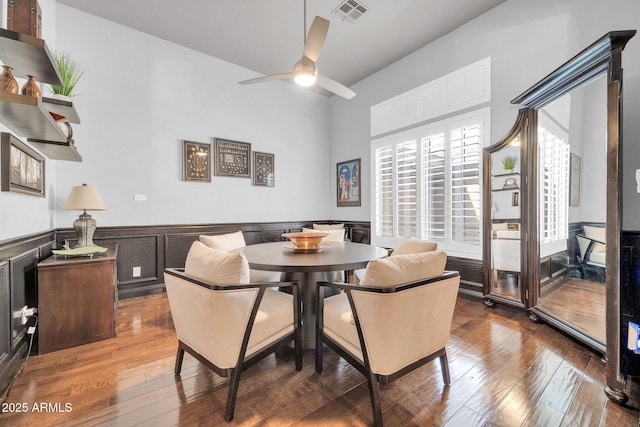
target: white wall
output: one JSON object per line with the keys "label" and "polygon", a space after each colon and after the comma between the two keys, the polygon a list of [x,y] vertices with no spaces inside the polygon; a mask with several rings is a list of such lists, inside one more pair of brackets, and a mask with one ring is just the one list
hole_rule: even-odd
{"label": "white wall", "polygon": [[[615,0],[604,2],[597,0],[509,0],[459,28],[356,84],[352,88],[358,95],[349,102],[335,97],[331,98],[331,163],[353,158],[362,157],[363,191],[362,207],[336,208],[333,196],[331,217],[347,220],[370,220],[369,176],[370,172],[369,152],[370,106],[432,80],[487,56],[492,57],[491,143],[497,142],[509,131],[515,121],[519,106],[510,104],[511,100],[590,44],[611,30],[639,29],[640,2],[633,0]],[[636,35],[628,44],[623,54],[625,102],[624,120],[625,160],[631,166],[625,166],[625,214],[624,221],[628,228],[640,228],[640,215],[631,213],[640,211],[640,195],[635,194],[635,168],[640,168],[640,122],[637,118],[640,107],[640,35]],[[335,176],[331,183],[335,187]]]}
{"label": "white wall", "polygon": [[[99,225],[119,225],[331,218],[343,220],[370,220],[369,181],[370,106],[487,56],[492,56],[491,143],[500,140],[512,126],[519,106],[510,104],[510,100],[609,30],[637,29],[640,3],[635,0],[538,0],[510,0],[353,86],[358,95],[348,102],[337,97],[329,99],[282,82],[242,87],[235,82],[256,75],[247,70],[49,1],[42,0],[44,37],[50,47],[69,52],[87,67],[86,77],[78,86],[79,95],[75,101],[83,122],[75,127],[75,138],[84,160],[83,164],[47,160],[47,198],[0,192],[0,241],[57,227],[68,227],[78,213],[60,210],[71,186],[86,182],[98,186],[109,210],[93,213]],[[276,188],[256,188],[246,179],[213,177],[210,184],[182,182],[180,140],[185,139],[211,143],[214,136],[252,142],[252,149],[276,153]],[[636,193],[635,169],[640,167],[640,119],[640,35],[635,36],[623,52],[625,102],[624,119],[624,229],[640,229],[640,195]],[[362,207],[336,208],[335,163],[356,158],[362,158]],[[133,194],[147,194],[147,202],[134,202]]]}
{"label": "white wall", "polygon": [[[571,134],[569,139],[573,153],[575,147],[580,151],[574,152],[581,157],[580,202],[579,206],[570,208],[569,213],[569,222],[606,222],[607,204],[606,198],[607,170],[607,144],[606,139],[607,131],[606,106],[607,100],[606,77],[603,76],[574,92],[580,92],[572,95],[571,110],[577,110],[576,125],[572,114],[572,122],[570,128]],[[575,129],[579,133],[574,133]]]}
{"label": "white wall", "polygon": [[[55,192],[56,162],[45,160],[45,198],[24,194],[8,192],[0,192],[0,241],[11,238],[48,230],[54,228],[53,207]],[[39,0],[43,16],[42,29],[43,37],[47,42],[48,47],[53,51],[55,34],[55,16],[56,9],[54,0]],[[12,133],[25,143],[26,139],[18,135],[2,124],[0,124],[0,131]],[[4,12],[6,8],[6,1],[0,4],[3,11],[2,20],[7,21]],[[17,77],[18,82],[21,88],[25,80]]]}
{"label": "white wall", "polygon": [[[99,226],[174,224],[321,219],[328,216],[330,202],[328,176],[329,105],[328,98],[281,81],[243,87],[236,82],[256,76],[252,71],[58,4],[58,28],[56,44],[86,66],[86,74],[77,87],[78,96],[74,100],[83,123],[74,127],[75,144],[84,159],[82,163],[57,162],[55,213],[57,227],[69,227],[78,213],[61,210],[71,187],[83,183],[97,186],[107,207],[106,211],[92,213]],[[249,178],[213,177],[211,183],[182,182],[182,139],[213,144],[214,137],[250,142],[253,150],[275,154],[275,188],[253,187]],[[146,194],[147,202],[134,201],[134,194]]]}

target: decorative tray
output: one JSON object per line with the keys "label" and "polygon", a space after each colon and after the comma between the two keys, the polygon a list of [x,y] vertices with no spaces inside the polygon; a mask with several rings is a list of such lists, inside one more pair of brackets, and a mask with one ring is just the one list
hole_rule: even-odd
{"label": "decorative tray", "polygon": [[66,247],[58,250],[52,250],[53,253],[57,255],[62,255],[66,257],[92,257],[94,254],[107,252],[108,248],[97,246],[84,246],[80,247],[70,248]]}
{"label": "decorative tray", "polygon": [[327,246],[321,245],[319,245],[315,247],[309,248],[300,248],[296,247],[293,243],[285,243],[283,246],[285,249],[292,250],[294,254],[310,254],[319,253]]}

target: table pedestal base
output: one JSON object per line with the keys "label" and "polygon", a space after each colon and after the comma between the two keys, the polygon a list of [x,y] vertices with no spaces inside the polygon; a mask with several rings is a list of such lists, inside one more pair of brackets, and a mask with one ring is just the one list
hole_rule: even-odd
{"label": "table pedestal base", "polygon": [[316,283],[320,281],[331,281],[336,279],[337,272],[286,272],[284,281],[301,281],[300,294],[300,299],[302,303],[302,337],[304,349],[315,349],[315,338],[317,299],[317,288]]}

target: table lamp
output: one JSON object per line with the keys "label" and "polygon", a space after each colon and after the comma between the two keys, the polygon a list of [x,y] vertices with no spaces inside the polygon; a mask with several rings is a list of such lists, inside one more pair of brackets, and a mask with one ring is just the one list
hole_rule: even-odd
{"label": "table lamp", "polygon": [[85,184],[81,186],[73,186],[64,206],[64,210],[82,210],[83,212],[78,219],[74,221],[73,227],[78,236],[78,243],[77,247],[88,246],[96,246],[92,240],[96,229],[96,222],[87,212],[87,210],[105,210],[104,204],[96,187]]}

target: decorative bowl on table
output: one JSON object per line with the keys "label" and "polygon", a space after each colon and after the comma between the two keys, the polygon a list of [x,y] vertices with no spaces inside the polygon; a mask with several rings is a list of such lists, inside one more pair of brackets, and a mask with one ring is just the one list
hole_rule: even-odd
{"label": "decorative bowl on table", "polygon": [[316,253],[321,251],[320,243],[323,238],[329,235],[329,233],[323,232],[292,232],[290,233],[283,233],[282,236],[288,238],[291,242],[293,246],[293,253]]}

